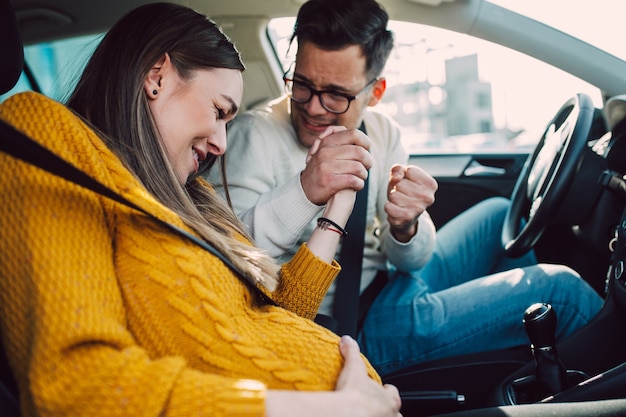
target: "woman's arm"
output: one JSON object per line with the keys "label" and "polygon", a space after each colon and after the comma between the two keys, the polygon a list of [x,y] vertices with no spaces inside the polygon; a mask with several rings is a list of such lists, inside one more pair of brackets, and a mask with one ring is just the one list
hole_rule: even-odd
{"label": "woman's arm", "polygon": [[[310,250],[318,257],[327,263],[331,263],[334,259],[338,245],[342,237],[340,231],[334,227],[324,229],[318,226],[314,230],[307,243]],[[328,202],[322,216],[332,221],[344,229],[353,208],[355,200],[356,192],[352,190],[344,190],[335,194]]]}
{"label": "woman's arm", "polygon": [[[344,229],[348,219],[353,211],[356,195],[356,190],[349,189],[345,189],[338,192],[331,197],[326,204],[327,205],[322,216],[332,221]],[[317,226],[306,244],[313,253],[323,260],[330,263],[334,258],[340,239],[343,236],[334,229],[323,229]],[[317,151],[322,141],[326,137],[335,133],[347,130],[344,126],[330,126],[319,137],[310,149],[307,158],[307,163]],[[369,141],[362,146],[369,148]]]}
{"label": "woman's arm", "polygon": [[[334,227],[326,228],[316,227],[307,241],[290,261],[283,265],[281,272],[281,283],[276,291],[272,296],[279,304],[301,316],[313,319],[327,291],[339,270],[338,265],[334,260],[338,245],[342,237],[341,231]],[[330,220],[344,230],[353,209],[357,191],[350,189],[344,189],[331,196],[326,205],[322,216]],[[316,141],[309,151],[308,161],[317,151],[322,140],[329,135],[346,130],[343,126],[330,126]],[[359,139],[362,147],[369,148],[369,138],[363,135]]]}

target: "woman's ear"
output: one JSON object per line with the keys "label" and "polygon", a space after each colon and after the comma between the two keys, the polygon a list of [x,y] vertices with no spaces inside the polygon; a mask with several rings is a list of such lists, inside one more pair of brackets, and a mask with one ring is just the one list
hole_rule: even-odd
{"label": "woman's ear", "polygon": [[157,98],[164,84],[164,80],[169,74],[172,69],[172,64],[168,53],[165,53],[153,66],[148,73],[144,82],[144,90],[149,98],[153,100]]}
{"label": "woman's ear", "polygon": [[383,77],[379,77],[374,83],[372,87],[372,93],[368,102],[368,106],[375,106],[382,98],[386,89],[386,79]]}

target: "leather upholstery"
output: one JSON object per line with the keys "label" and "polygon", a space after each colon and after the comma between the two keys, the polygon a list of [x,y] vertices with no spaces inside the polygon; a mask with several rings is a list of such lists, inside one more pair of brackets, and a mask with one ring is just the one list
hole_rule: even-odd
{"label": "leather upholstery", "polygon": [[10,0],[0,0],[0,95],[10,91],[18,80],[23,68],[24,62],[23,46],[19,32],[17,19]]}

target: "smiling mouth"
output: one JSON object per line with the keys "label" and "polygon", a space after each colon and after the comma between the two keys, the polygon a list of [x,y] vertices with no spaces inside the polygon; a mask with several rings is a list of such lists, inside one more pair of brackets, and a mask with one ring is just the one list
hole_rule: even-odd
{"label": "smiling mouth", "polygon": [[195,148],[192,148],[192,153],[194,161],[193,173],[198,173],[200,166],[200,165],[206,158],[206,154],[200,150]]}
{"label": "smiling mouth", "polygon": [[206,154],[200,150],[196,149],[197,148],[192,148],[192,153],[195,160],[199,163],[205,160],[206,158]]}
{"label": "smiling mouth", "polygon": [[316,131],[322,131],[326,129],[327,127],[331,125],[331,123],[322,123],[313,121],[303,115],[302,117],[303,123],[308,129]]}

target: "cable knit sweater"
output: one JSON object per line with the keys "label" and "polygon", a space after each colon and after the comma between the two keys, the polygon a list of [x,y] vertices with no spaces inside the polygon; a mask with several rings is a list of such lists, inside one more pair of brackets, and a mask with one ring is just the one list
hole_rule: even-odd
{"label": "cable knit sweater", "polygon": [[[0,304],[2,337],[13,372],[17,378],[23,415],[154,416],[264,416],[265,389],[314,390],[333,390],[342,365],[337,336],[310,321],[339,268],[317,259],[304,244],[294,258],[282,267],[282,282],[272,296],[281,307],[257,304],[249,288],[218,259],[144,215],[6,155],[0,153],[0,196],[3,214],[0,218]],[[83,122],[60,104],[35,93],[21,93],[0,104],[0,118],[162,220],[188,230],[174,213],[156,201]],[[380,380],[372,368],[367,365],[372,378]]]}

